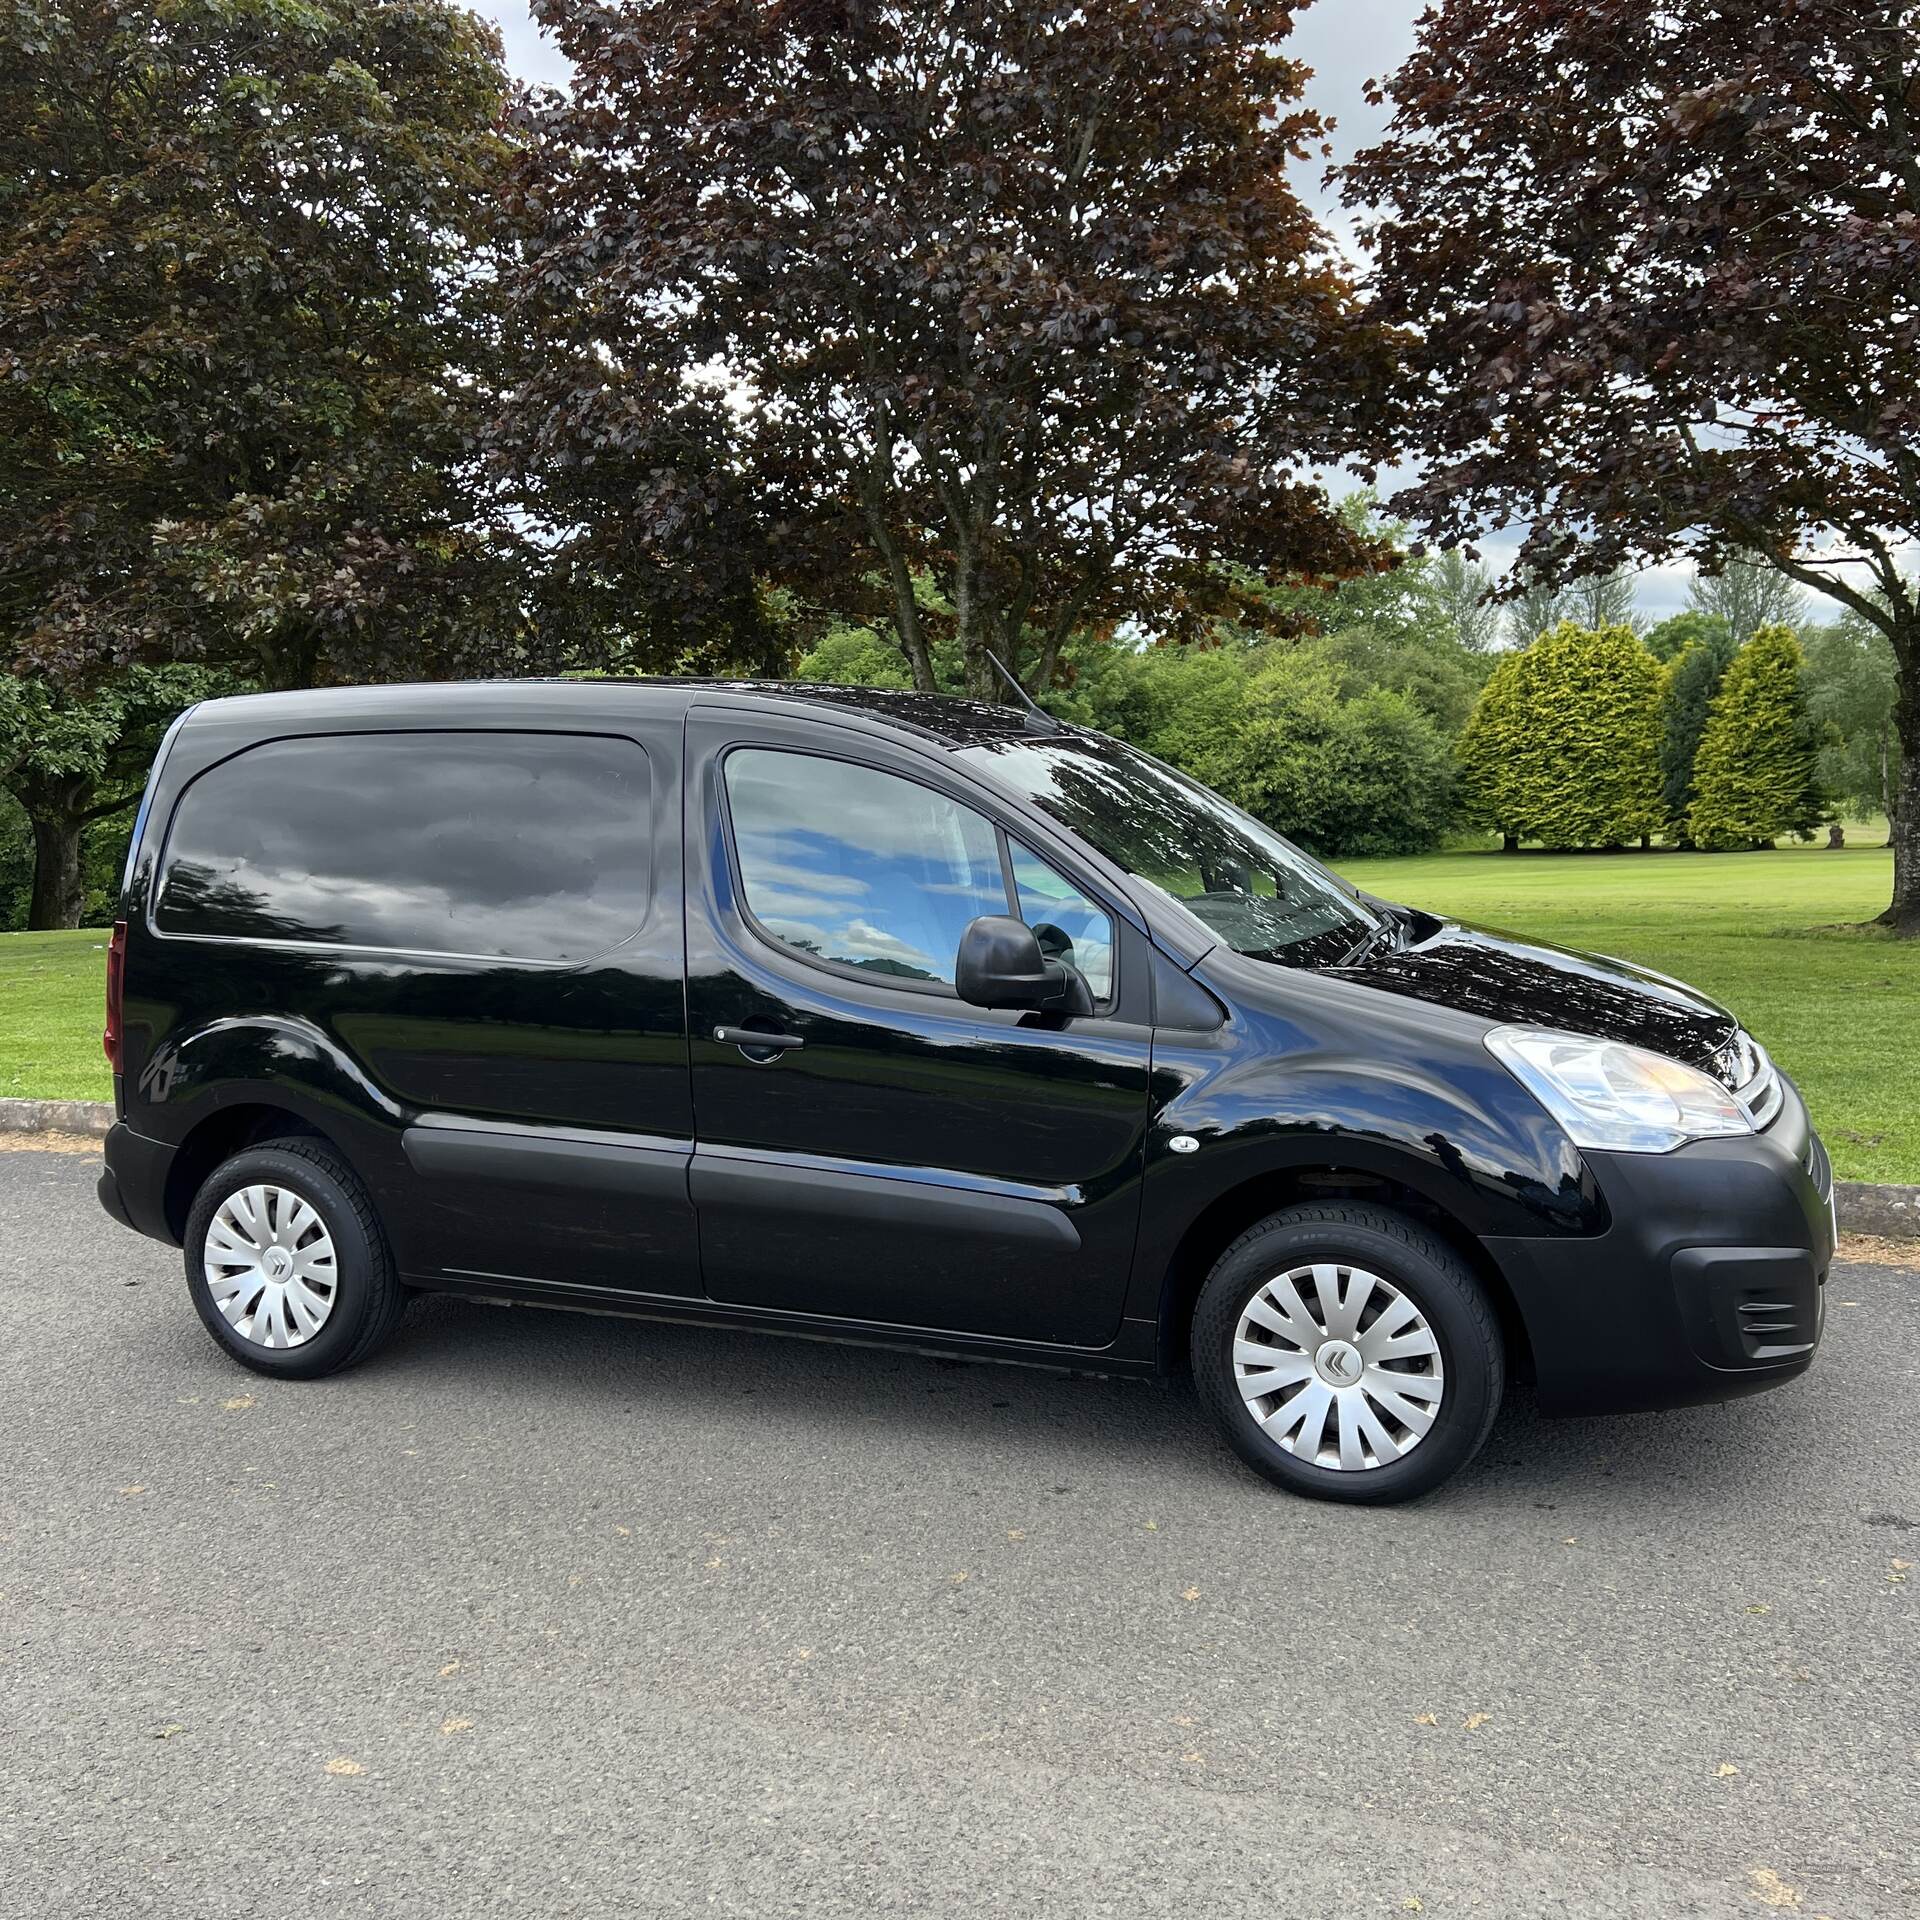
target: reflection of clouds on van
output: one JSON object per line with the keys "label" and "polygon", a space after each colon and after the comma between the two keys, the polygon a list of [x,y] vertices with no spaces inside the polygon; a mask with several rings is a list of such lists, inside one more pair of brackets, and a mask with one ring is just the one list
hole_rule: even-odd
{"label": "reflection of clouds on van", "polygon": [[1009,913],[1007,873],[1011,872],[1018,913],[1036,928],[1058,929],[1042,943],[1080,968],[1097,1000],[1111,994],[1113,927],[1107,914],[1027,849],[1009,841],[1003,869],[998,830],[981,815],[930,788],[890,773],[801,752],[738,749],[726,761],[726,783],[747,904],[763,930],[803,953],[867,971],[951,984],[960,938],[972,918]]}
{"label": "reflection of clouds on van", "polygon": [[157,921],[162,932],[409,951],[581,962],[618,946],[642,926],[651,887],[644,834],[651,773],[643,750],[631,740],[593,735],[447,731],[264,741],[207,770],[184,791],[170,829]]}
{"label": "reflection of clouds on van", "polygon": [[908,979],[952,983],[960,936],[974,917],[1008,911],[996,830],[985,818],[926,787],[891,774],[813,755],[758,749],[735,751],[726,761],[726,784],[747,904],[763,929],[792,947],[834,963]]}

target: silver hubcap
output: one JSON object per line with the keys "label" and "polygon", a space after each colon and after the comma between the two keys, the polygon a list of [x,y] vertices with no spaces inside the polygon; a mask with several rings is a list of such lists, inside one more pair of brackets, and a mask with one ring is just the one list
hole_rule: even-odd
{"label": "silver hubcap", "polygon": [[337,1295],[336,1250],[317,1210],[299,1195],[273,1185],[253,1185],[235,1191],[220,1204],[207,1230],[203,1261],[205,1279],[216,1308],[241,1337],[269,1349],[290,1349],[306,1343],[325,1326]]}
{"label": "silver hubcap", "polygon": [[1444,1375],[1437,1338],[1413,1300],[1384,1278],[1364,1269],[1331,1262],[1291,1269],[1261,1286],[1242,1312],[1233,1343],[1233,1368],[1239,1392],[1251,1415],[1275,1442],[1305,1462],[1336,1470],[1364,1472],[1406,1456],[1432,1428],[1444,1394]]}

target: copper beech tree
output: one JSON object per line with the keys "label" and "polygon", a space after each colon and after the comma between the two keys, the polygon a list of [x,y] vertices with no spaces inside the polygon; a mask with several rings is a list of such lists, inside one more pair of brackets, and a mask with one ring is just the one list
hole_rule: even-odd
{"label": "copper beech tree", "polygon": [[46,673],[73,690],[132,662],[211,661],[264,686],[516,666],[522,660],[521,573],[514,541],[497,533],[476,447],[491,393],[509,378],[517,341],[502,339],[495,289],[507,144],[499,128],[508,90],[496,32],[448,0],[174,0],[0,0],[0,665]]}
{"label": "copper beech tree", "polygon": [[1897,655],[1904,778],[1894,815],[1895,894],[1885,919],[1903,935],[1920,935],[1920,591],[1900,562],[1920,531],[1920,6],[1896,0],[1442,0],[1422,17],[1416,51],[1385,86],[1394,113],[1385,138],[1350,167],[1345,187],[1377,264],[1379,320],[1412,328],[1409,409],[1399,418],[1393,447],[1425,458],[1422,479],[1392,504],[1444,541],[1468,539],[1489,520],[1529,524],[1522,564],[1551,580],[1688,554],[1710,572],[1756,553],[1800,586],[1821,589],[1888,637]]}
{"label": "copper beech tree", "polygon": [[[1297,104],[1305,70],[1284,56],[1294,0],[625,0],[535,0],[576,73],[569,95],[535,101],[526,123],[538,160],[522,200],[535,228],[524,284],[529,311],[553,315],[569,349],[520,396],[537,464],[565,507],[560,545],[673,554],[707,525],[804,601],[875,622],[896,639],[917,686],[932,687],[935,631],[957,638],[971,691],[999,696],[989,650],[1009,659],[1030,688],[1050,683],[1068,634],[1139,616],[1174,634],[1236,603],[1236,582],[1345,574],[1384,563],[1376,544],[1332,513],[1309,468],[1352,447],[1356,408],[1383,383],[1386,355],[1288,172],[1320,139],[1320,121]],[[709,412],[700,428],[685,397],[661,413],[662,378]]]}

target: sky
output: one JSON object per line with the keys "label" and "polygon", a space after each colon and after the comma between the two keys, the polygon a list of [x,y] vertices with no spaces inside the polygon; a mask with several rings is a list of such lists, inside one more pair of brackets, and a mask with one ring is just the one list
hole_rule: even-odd
{"label": "sky", "polygon": [[[1336,123],[1333,142],[1335,160],[1343,159],[1377,135],[1384,117],[1363,98],[1367,80],[1389,74],[1413,45],[1414,25],[1426,0],[1318,0],[1298,17],[1290,50],[1313,70],[1307,100]],[[533,22],[525,5],[509,0],[468,0],[478,12],[497,21],[503,36],[508,67],[520,78],[537,83],[565,85],[569,66]],[[1692,569],[1676,566],[1649,570],[1636,578],[1639,610],[1647,619],[1658,620],[1685,607]],[[1346,216],[1322,186],[1323,165],[1317,159],[1298,181],[1299,188],[1334,233],[1345,236],[1349,230]],[[1484,562],[1497,571],[1505,567],[1518,544],[1518,535],[1491,534],[1479,543]],[[1335,492],[1347,484],[1331,476]]]}

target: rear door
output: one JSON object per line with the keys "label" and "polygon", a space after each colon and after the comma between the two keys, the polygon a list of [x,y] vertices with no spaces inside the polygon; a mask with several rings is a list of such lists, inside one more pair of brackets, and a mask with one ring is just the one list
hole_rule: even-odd
{"label": "rear door", "polygon": [[[1070,852],[1010,839],[988,800],[939,753],[816,719],[695,706],[688,718],[688,1009],[697,1141],[692,1176],[706,1290],[715,1300],[874,1323],[1098,1348],[1118,1332],[1138,1218],[1151,1058],[1144,937],[1073,868]],[[1009,912],[1010,903],[1066,941],[1096,990],[1100,1011],[1079,1019],[974,1009],[953,994],[953,963],[961,931],[976,914]]]}

